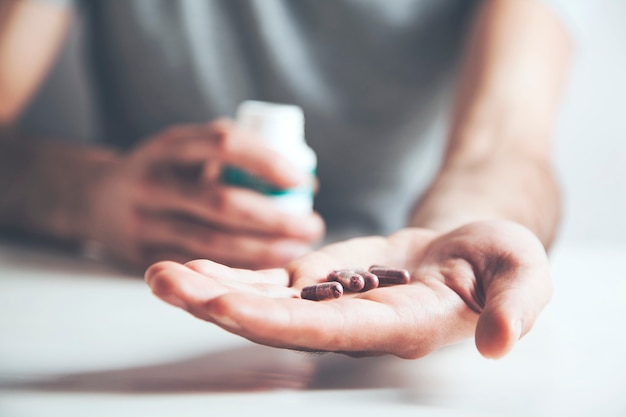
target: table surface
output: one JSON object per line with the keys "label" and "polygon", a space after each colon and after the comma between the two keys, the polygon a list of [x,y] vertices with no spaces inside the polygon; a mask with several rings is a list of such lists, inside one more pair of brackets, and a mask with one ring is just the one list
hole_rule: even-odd
{"label": "table surface", "polygon": [[155,417],[169,415],[189,416],[270,414],[278,416],[338,414],[350,411],[356,415],[467,416],[626,416],[626,245],[587,245],[559,244],[551,254],[555,296],[533,330],[504,360],[483,360],[470,341],[447,347],[419,360],[409,361],[387,356],[356,359],[334,354],[316,355],[264,347],[252,343],[195,318],[154,298],[142,279],[128,275],[112,267],[59,252],[3,242],[0,246],[0,413],[1,417],[148,415]]}

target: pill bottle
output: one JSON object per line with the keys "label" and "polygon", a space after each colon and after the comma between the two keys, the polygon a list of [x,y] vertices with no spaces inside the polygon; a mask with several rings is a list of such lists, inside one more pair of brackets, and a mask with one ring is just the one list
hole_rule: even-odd
{"label": "pill bottle", "polygon": [[226,183],[255,190],[271,197],[281,210],[295,214],[309,214],[313,208],[314,183],[313,178],[315,174],[317,159],[315,152],[306,144],[304,133],[304,115],[302,109],[294,105],[280,104],[257,101],[244,101],[237,107],[236,120],[239,127],[254,134],[269,147],[287,159],[296,167],[305,173],[312,174],[310,183],[294,188],[280,189],[235,167],[226,167],[223,173],[223,179]]}

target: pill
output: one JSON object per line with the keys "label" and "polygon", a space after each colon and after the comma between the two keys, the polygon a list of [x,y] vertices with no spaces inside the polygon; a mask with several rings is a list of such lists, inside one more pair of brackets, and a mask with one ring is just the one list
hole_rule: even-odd
{"label": "pill", "polygon": [[304,299],[316,301],[319,301],[331,299],[335,299],[341,297],[343,293],[343,288],[341,284],[337,282],[326,282],[302,288],[301,293],[301,298]]}
{"label": "pill", "polygon": [[384,266],[378,265],[373,265],[369,268],[369,272],[377,276],[379,281],[379,285],[397,285],[408,284],[410,281],[410,273],[405,269],[392,268]]}
{"label": "pill", "polygon": [[379,285],[379,278],[374,274],[366,270],[357,269],[355,272],[363,277],[364,281],[364,286],[361,291],[362,292],[368,291],[377,288]]}
{"label": "pill", "polygon": [[335,281],[340,283],[345,290],[356,292],[360,291],[364,288],[365,284],[364,277],[352,270],[345,269],[341,270],[335,270],[329,273],[327,277],[327,281]]}

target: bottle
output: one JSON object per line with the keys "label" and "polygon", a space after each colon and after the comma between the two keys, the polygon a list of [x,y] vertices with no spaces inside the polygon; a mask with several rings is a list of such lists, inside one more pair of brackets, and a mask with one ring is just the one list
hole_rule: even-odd
{"label": "bottle", "polygon": [[[317,163],[316,153],[306,143],[304,133],[304,115],[301,108],[294,105],[280,104],[257,101],[244,101],[237,107],[236,122],[241,128],[253,133],[261,139],[269,147],[289,160],[301,170],[314,176]],[[229,166],[223,171],[223,180],[228,184],[250,188],[271,197],[281,210],[295,214],[309,214],[313,208],[314,182],[290,189],[280,189],[235,167]]]}

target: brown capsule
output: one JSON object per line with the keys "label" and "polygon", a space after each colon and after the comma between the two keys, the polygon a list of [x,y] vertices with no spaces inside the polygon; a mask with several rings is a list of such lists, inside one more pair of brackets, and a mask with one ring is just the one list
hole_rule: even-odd
{"label": "brown capsule", "polygon": [[374,265],[369,268],[369,271],[377,276],[379,280],[379,285],[383,286],[386,285],[399,285],[408,284],[410,281],[410,272],[404,269],[392,268],[378,265]]}
{"label": "brown capsule", "polygon": [[339,298],[343,295],[343,288],[341,284],[337,282],[325,282],[322,283],[302,288],[301,293],[301,298],[316,301],[320,301]]}
{"label": "brown capsule", "polygon": [[362,292],[368,291],[377,288],[379,285],[379,278],[374,274],[366,270],[362,270],[358,269],[360,270],[355,270],[355,272],[362,276],[364,280],[364,286],[361,291]]}
{"label": "brown capsule", "polygon": [[365,285],[364,277],[352,270],[346,270],[335,270],[329,273],[327,277],[327,281],[335,281],[340,283],[344,289],[353,292],[357,292],[363,289]]}

